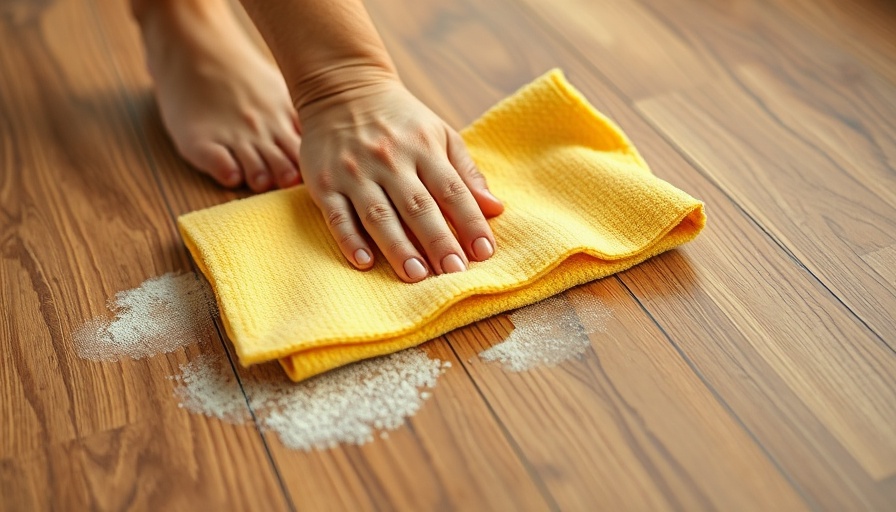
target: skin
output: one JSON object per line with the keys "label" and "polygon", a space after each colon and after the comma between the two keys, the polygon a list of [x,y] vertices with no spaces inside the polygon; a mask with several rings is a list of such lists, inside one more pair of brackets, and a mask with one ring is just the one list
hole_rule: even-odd
{"label": "skin", "polygon": [[300,183],[298,168],[300,141],[297,117],[282,75],[252,44],[225,3],[220,0],[132,0],[132,10],[140,26],[148,63],[163,121],[180,154],[195,167],[226,187],[236,187],[245,183],[257,193],[276,187],[286,187]]}
{"label": "skin", "polygon": [[141,24],[163,118],[179,150],[188,161],[226,186],[237,186],[244,178],[255,191],[297,184],[300,174],[346,259],[359,270],[370,269],[374,263],[373,241],[400,279],[414,283],[429,275],[466,270],[470,260],[483,261],[493,255],[497,245],[486,218],[501,214],[504,205],[490,193],[457,132],[416,98],[403,85],[362,3],[358,0],[243,0],[244,5],[272,52],[283,75],[265,61],[242,34],[225,5],[218,0],[145,0],[150,7],[135,5],[135,15]]}

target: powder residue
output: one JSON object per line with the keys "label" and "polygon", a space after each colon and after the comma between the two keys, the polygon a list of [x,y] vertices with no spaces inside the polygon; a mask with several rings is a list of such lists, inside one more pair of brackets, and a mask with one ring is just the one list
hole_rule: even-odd
{"label": "powder residue", "polygon": [[507,339],[480,353],[480,357],[487,361],[498,361],[508,370],[517,372],[531,369],[540,366],[553,366],[568,360],[581,357],[590,345],[588,334],[605,331],[607,319],[611,316],[610,310],[597,298],[585,291],[569,292],[564,296],[555,296],[535,304],[517,310],[509,316],[515,327]]}
{"label": "powder residue", "polygon": [[[242,384],[258,423],[265,429],[275,431],[286,446],[304,451],[329,448],[341,443],[362,444],[372,441],[376,432],[380,430],[380,437],[404,424],[406,418],[413,416],[432,394],[424,389],[435,387],[438,376],[449,366],[437,359],[431,359],[420,349],[413,348],[386,356],[363,361],[337,369],[300,383],[247,378]],[[226,359],[201,358],[181,367],[177,391],[182,406],[192,411],[234,422],[246,420],[248,412],[246,402],[235,383],[227,376],[232,374]]]}
{"label": "powder residue", "polygon": [[180,375],[173,377],[178,383],[175,393],[180,400],[181,407],[232,423],[240,423],[250,418],[247,402],[228,360],[224,357],[205,354],[182,366]]}
{"label": "powder residue", "polygon": [[194,273],[169,273],[149,279],[136,288],[119,292],[106,305],[114,315],[113,319],[95,318],[79,328],[72,335],[80,357],[92,360],[118,360],[124,358],[138,359],[175,350],[198,340],[212,325],[212,316],[216,310],[213,294],[205,281]]}

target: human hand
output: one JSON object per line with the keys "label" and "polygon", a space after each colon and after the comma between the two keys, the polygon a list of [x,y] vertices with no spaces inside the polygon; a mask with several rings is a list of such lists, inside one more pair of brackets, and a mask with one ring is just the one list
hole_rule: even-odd
{"label": "human hand", "polygon": [[479,173],[458,133],[416,98],[398,80],[381,80],[337,92],[299,108],[303,139],[300,154],[300,171],[312,198],[321,211],[344,256],[358,269],[369,269],[373,264],[374,254],[364,233],[376,244],[398,276],[406,282],[420,281],[432,272],[439,274],[466,270],[470,260],[483,261],[492,256],[496,248],[494,236],[486,220],[503,212],[503,204],[489,192],[484,177]]}

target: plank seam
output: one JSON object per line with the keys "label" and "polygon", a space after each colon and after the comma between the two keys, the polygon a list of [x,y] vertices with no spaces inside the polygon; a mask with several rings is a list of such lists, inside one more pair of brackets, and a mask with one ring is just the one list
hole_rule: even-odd
{"label": "plank seam", "polygon": [[[132,100],[124,91],[125,83],[118,63],[109,50],[109,43],[106,31],[98,15],[95,4],[95,0],[89,0],[90,11],[104,43],[104,49],[107,57],[112,65],[121,90],[118,94],[125,105],[130,123],[140,143],[141,151],[150,170],[154,181],[164,203],[170,219],[176,222],[176,216],[160,179],[156,163],[147,144],[144,131],[138,120],[138,115]],[[213,322],[219,340],[227,358],[251,415],[256,432],[260,439],[271,468],[275,476],[288,509],[292,512],[296,512],[296,508],[287,489],[280,471],[276,464],[269,446],[252,407],[241,378],[235,367],[232,357],[217,322]],[[196,272],[195,262],[188,257],[191,269]],[[186,251],[185,245],[181,244],[181,255]],[[210,311],[208,316],[213,317]],[[180,233],[175,233],[178,238]]]}
{"label": "plank seam", "polygon": [[452,352],[460,363],[473,386],[506,439],[529,475],[542,494],[553,511],[559,512],[561,509],[545,483],[539,476],[530,462],[523,452],[521,448],[491,404],[480,387],[478,382],[472,375],[467,365],[467,361],[462,358],[454,347],[449,334],[443,336]]}

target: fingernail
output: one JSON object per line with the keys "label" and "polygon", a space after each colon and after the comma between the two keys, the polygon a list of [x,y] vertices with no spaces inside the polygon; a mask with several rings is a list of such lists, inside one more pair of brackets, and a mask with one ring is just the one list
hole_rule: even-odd
{"label": "fingernail", "polygon": [[484,194],[496,202],[501,203],[502,201],[492,194],[489,189],[483,189]]}
{"label": "fingernail", "polygon": [[361,266],[365,266],[370,263],[371,259],[370,255],[366,250],[362,249],[355,250],[354,256],[356,263]]}
{"label": "fingernail", "polygon": [[465,266],[462,260],[458,255],[454,254],[449,255],[444,257],[441,262],[442,271],[445,273],[449,273],[460,272],[466,270]]}
{"label": "fingernail", "polygon": [[427,273],[426,269],[423,265],[418,259],[414,258],[409,258],[404,264],[404,269],[409,279],[416,280],[426,277]]}
{"label": "fingernail", "polygon": [[475,257],[480,260],[484,260],[492,256],[494,250],[491,243],[488,239],[484,237],[480,237],[474,241],[472,246]]}
{"label": "fingernail", "polygon": [[255,180],[256,184],[256,186],[262,188],[268,186],[269,182],[269,178],[267,174],[263,173],[258,175],[257,175]]}

